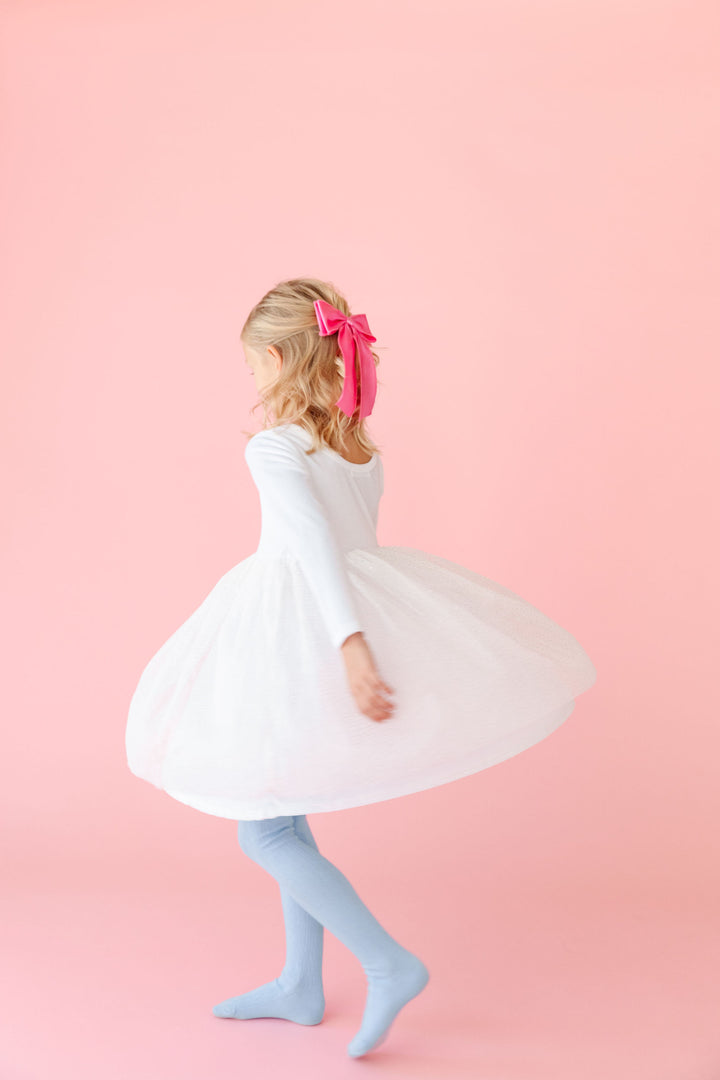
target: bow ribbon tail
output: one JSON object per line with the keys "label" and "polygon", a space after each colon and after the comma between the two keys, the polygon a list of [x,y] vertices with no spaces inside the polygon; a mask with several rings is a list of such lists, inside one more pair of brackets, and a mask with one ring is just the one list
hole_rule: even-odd
{"label": "bow ribbon tail", "polygon": [[360,418],[367,416],[371,413],[375,400],[377,387],[376,382],[376,372],[374,360],[369,344],[361,334],[357,341],[357,347],[359,352],[360,380]]}
{"label": "bow ribbon tail", "polygon": [[[344,359],[344,377],[341,397],[337,400],[336,405],[350,417],[356,408],[357,392],[357,378],[355,370],[356,338],[352,327],[346,322],[338,331],[338,343]],[[362,364],[362,351],[360,357]],[[361,382],[361,395],[362,393],[362,380]]]}

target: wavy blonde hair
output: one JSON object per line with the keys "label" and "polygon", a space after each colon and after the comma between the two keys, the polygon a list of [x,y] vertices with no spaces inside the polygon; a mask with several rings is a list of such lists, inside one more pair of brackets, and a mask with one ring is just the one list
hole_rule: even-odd
{"label": "wavy blonde hair", "polygon": [[[269,346],[274,346],[282,357],[281,371],[273,383],[263,389],[251,412],[262,405],[264,409],[264,429],[287,423],[296,423],[304,427],[312,437],[311,453],[325,445],[340,453],[347,448],[346,437],[353,434],[359,447],[368,455],[381,451],[366,431],[366,419],[359,419],[359,406],[350,418],[336,406],[343,384],[344,362],[339,350],[337,334],[321,337],[314,307],[314,300],[324,300],[346,315],[351,314],[347,301],[331,283],[312,278],[297,278],[279,282],[250,310],[240,335],[240,342],[262,355]],[[371,349],[377,369],[379,356]],[[356,354],[356,375],[359,381],[358,358]],[[251,438],[254,433],[244,431]]]}

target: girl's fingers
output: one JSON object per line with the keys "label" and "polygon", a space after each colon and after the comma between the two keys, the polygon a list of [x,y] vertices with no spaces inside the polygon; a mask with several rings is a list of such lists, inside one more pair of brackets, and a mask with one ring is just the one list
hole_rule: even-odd
{"label": "girl's fingers", "polygon": [[394,706],[392,702],[389,702],[385,699],[376,695],[370,698],[369,701],[370,706],[383,711],[392,710]]}
{"label": "girl's fingers", "polygon": [[384,699],[376,696],[371,699],[371,707],[385,715],[389,715],[392,711],[394,707],[393,702],[388,702]]}
{"label": "girl's fingers", "polygon": [[371,692],[382,693],[389,695],[393,695],[395,690],[383,681],[378,679],[375,679],[369,683],[369,688]]}
{"label": "girl's fingers", "polygon": [[380,703],[386,703],[390,701],[390,698],[386,691],[375,687],[370,689],[370,695],[373,700]]}

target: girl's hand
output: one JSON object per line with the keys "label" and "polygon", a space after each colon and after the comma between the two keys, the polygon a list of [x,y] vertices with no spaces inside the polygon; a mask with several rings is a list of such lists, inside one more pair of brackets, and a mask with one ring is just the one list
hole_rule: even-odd
{"label": "girl's hand", "polygon": [[358,631],[347,637],[341,647],[341,652],[345,663],[349,687],[360,711],[374,721],[381,721],[390,717],[394,709],[394,703],[388,699],[395,691],[381,679],[368,645],[362,632]]}

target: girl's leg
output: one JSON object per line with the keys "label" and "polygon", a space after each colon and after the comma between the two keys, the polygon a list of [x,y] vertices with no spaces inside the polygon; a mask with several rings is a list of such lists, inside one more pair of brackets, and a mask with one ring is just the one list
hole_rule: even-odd
{"label": "girl's leg", "polygon": [[367,977],[368,993],[361,1027],[347,1049],[351,1056],[359,1056],[380,1045],[401,1008],[425,987],[430,974],[420,959],[400,945],[381,925],[365,905],[347,878],[314,847],[307,844],[297,833],[294,817],[279,817],[259,821],[239,822],[238,839],[243,851],[272,875],[283,889],[309,914],[331,932],[357,956]]}
{"label": "girl's leg", "polygon": [[[241,1019],[272,1017],[290,1020],[305,1025],[319,1024],[326,1010],[322,981],[322,969],[324,928],[293,899],[286,889],[281,886],[280,891],[284,918],[286,945],[286,958],[282,972],[277,978],[249,992],[227,999],[214,1007],[213,1012],[216,1016]],[[304,814],[286,820],[294,821],[295,833],[305,843],[317,851],[317,845]]]}
{"label": "girl's leg", "polygon": [[[324,1001],[322,987],[322,971],[324,926],[315,919],[281,885],[280,890],[284,916],[286,947],[285,963],[279,981],[287,990],[301,986],[314,992],[314,996],[321,998],[324,1011]],[[318,847],[305,815],[295,815],[294,822],[296,835],[309,846],[317,851]]]}

